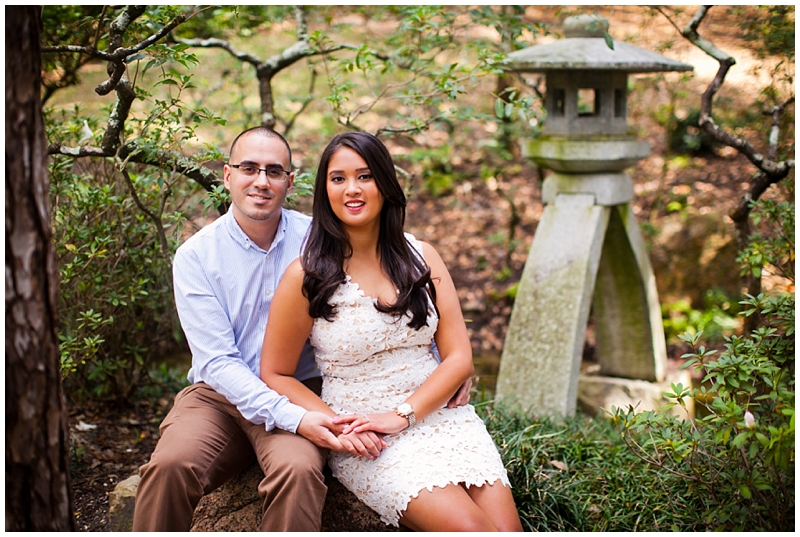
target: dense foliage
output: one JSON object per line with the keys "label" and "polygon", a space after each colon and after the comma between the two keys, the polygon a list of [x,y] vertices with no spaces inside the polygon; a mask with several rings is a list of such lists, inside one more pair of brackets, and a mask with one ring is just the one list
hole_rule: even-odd
{"label": "dense foliage", "polygon": [[702,407],[696,418],[687,412],[683,419],[661,412],[638,412],[633,408],[613,409],[614,419],[633,453],[660,472],[666,472],[683,480],[704,524],[714,530],[793,531],[795,523],[795,353],[794,240],[794,205],[764,200],[754,214],[773,223],[764,233],[755,233],[742,257],[744,271],[761,271],[765,265],[778,270],[793,283],[791,292],[745,297],[741,316],[759,316],[758,328],[747,334],[726,336],[723,352],[701,346],[702,331],[681,336],[692,348],[683,367],[692,368],[703,376],[699,387],[676,385],[665,396],[674,404],[685,408],[691,398]]}

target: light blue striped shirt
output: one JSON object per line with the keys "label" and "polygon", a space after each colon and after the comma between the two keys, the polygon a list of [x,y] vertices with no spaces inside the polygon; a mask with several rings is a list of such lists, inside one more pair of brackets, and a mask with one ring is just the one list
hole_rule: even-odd
{"label": "light blue striped shirt", "polygon": [[[265,424],[267,431],[276,427],[294,433],[306,411],[270,389],[260,379],[260,356],[272,297],[286,268],[299,254],[311,221],[311,217],[283,208],[280,225],[269,251],[264,251],[246,236],[230,211],[199,231],[178,248],[173,265],[175,300],[181,323],[192,353],[192,365],[187,377],[191,383],[205,382],[235,405],[246,419],[257,424]],[[300,380],[320,375],[314,362],[313,350],[307,342],[295,376]]]}

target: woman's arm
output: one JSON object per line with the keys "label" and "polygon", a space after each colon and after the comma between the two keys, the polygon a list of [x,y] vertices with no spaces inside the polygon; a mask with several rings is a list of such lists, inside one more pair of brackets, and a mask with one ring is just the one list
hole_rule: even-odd
{"label": "woman's arm", "polygon": [[[435,285],[437,296],[436,302],[440,317],[435,340],[442,362],[430,376],[406,401],[413,407],[416,419],[421,419],[446,405],[462,384],[472,375],[474,370],[470,340],[464,321],[457,293],[451,277],[444,263],[436,250],[429,244],[423,243],[424,258],[431,269],[431,277]],[[408,426],[407,420],[393,413],[370,414],[369,421],[357,418],[344,432],[348,432],[352,428],[358,431],[371,430],[387,434],[398,432]]]}
{"label": "woman's arm", "polygon": [[291,402],[311,411],[318,411],[332,417],[336,414],[313,392],[298,380],[294,376],[303,347],[311,331],[313,320],[308,314],[308,301],[302,292],[303,272],[299,259],[296,259],[286,270],[272,300],[267,327],[262,348],[260,364],[260,378],[271,388],[277,392],[288,397]]}
{"label": "woman's arm", "polygon": [[260,370],[261,379],[273,390],[288,397],[291,402],[309,411],[300,422],[297,432],[321,447],[372,458],[378,456],[385,444],[379,436],[371,432],[342,436],[342,424],[336,424],[331,420],[337,415],[316,394],[294,377],[295,372],[302,349],[311,331],[313,320],[308,314],[308,302],[302,291],[304,273],[298,258],[287,268],[276,291],[271,304],[269,318],[261,353]]}

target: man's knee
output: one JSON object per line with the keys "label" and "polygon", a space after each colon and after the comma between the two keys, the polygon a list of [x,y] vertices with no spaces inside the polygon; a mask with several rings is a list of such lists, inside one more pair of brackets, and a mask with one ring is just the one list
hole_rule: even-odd
{"label": "man's knee", "polygon": [[203,486],[195,465],[187,458],[178,453],[167,451],[159,453],[154,453],[150,461],[141,467],[139,473],[142,482],[170,483],[172,488],[179,483],[183,489],[194,489],[202,495]]}
{"label": "man's knee", "polygon": [[277,468],[294,469],[298,471],[304,471],[310,467],[316,469],[321,472],[325,464],[327,452],[300,435],[278,430],[274,430],[266,450],[262,451],[261,455],[263,468],[266,472],[267,466],[272,466]]}

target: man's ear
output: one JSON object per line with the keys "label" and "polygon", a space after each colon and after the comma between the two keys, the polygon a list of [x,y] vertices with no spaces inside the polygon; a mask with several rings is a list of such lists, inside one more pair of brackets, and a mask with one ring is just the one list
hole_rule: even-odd
{"label": "man's ear", "polygon": [[227,164],[223,164],[223,184],[226,190],[230,192],[230,185],[229,187],[231,169]]}

